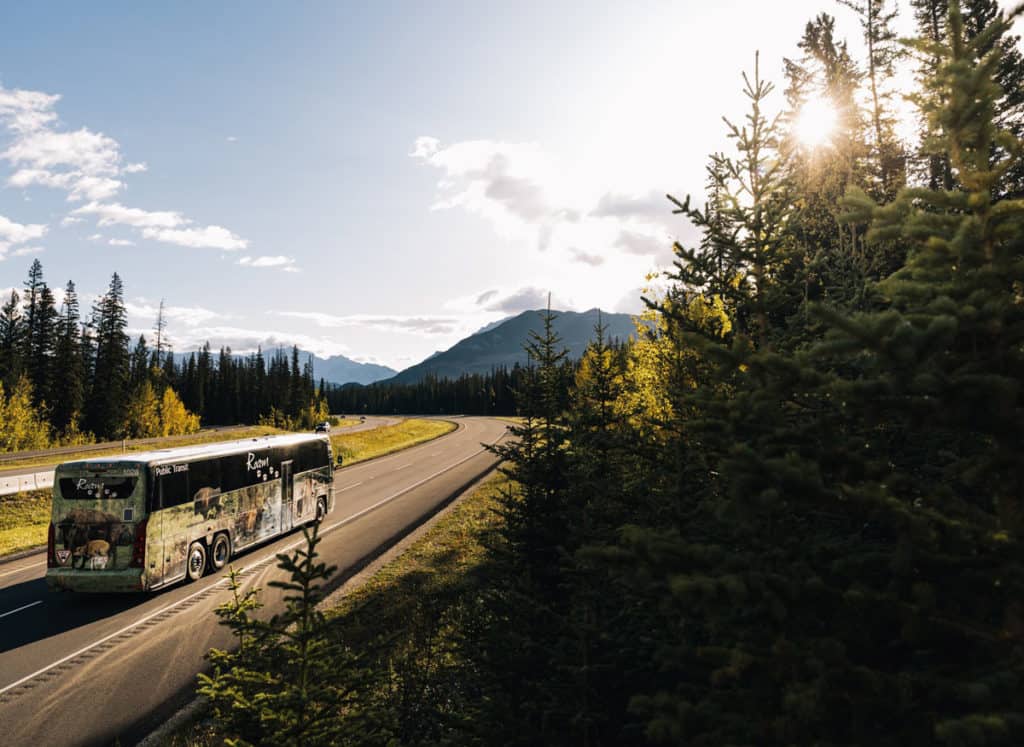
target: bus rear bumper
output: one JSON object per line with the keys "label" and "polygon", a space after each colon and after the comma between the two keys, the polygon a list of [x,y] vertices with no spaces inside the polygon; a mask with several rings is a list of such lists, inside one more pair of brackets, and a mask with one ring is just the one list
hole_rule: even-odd
{"label": "bus rear bumper", "polygon": [[147,590],[142,569],[132,569],[105,571],[83,570],[75,570],[63,568],[52,568],[47,570],[46,577],[47,586],[53,591],[67,591],[101,593],[110,592],[139,592]]}

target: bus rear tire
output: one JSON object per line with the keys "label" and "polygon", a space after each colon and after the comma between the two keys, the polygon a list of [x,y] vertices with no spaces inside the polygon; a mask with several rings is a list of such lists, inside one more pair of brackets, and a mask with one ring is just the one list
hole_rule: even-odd
{"label": "bus rear tire", "polygon": [[203,576],[206,570],[207,560],[207,554],[205,545],[201,542],[196,541],[190,545],[186,561],[186,576],[188,581],[197,581]]}
{"label": "bus rear tire", "polygon": [[230,537],[225,533],[220,533],[215,536],[209,555],[209,562],[210,570],[215,572],[221,570],[227,563],[231,556],[231,544]]}

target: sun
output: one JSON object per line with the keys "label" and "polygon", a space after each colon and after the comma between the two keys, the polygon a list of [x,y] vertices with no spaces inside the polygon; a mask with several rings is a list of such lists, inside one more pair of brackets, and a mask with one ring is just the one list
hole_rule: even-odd
{"label": "sun", "polygon": [[827,99],[818,98],[809,100],[802,105],[795,122],[794,134],[801,143],[810,148],[815,148],[826,144],[836,127],[837,115],[835,108]]}

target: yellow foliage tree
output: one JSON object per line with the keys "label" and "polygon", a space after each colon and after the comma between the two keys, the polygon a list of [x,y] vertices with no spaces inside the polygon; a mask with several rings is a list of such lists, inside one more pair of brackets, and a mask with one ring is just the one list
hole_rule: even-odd
{"label": "yellow foliage tree", "polygon": [[0,450],[9,452],[25,450],[42,449],[50,447],[50,429],[39,412],[32,406],[32,386],[27,377],[23,376],[18,379],[9,397],[5,397],[2,385],[0,383]]}
{"label": "yellow foliage tree", "polygon": [[193,433],[200,429],[200,419],[198,415],[188,411],[174,390],[169,386],[164,389],[159,408],[161,428],[160,434],[166,436]]}
{"label": "yellow foliage tree", "polygon": [[131,397],[128,405],[125,432],[128,437],[137,438],[148,438],[158,436],[162,434],[161,404],[151,383],[146,379],[136,390]]}

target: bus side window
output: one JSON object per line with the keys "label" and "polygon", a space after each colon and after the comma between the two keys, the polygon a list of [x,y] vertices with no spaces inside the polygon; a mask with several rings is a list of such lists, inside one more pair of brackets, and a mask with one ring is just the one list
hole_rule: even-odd
{"label": "bus side window", "polygon": [[160,508],[167,508],[184,504],[192,501],[189,491],[187,470],[156,477],[160,492]]}
{"label": "bus side window", "polygon": [[220,463],[220,459],[210,459],[191,463],[189,473],[189,489],[193,499],[199,498],[202,490],[206,496],[218,494],[222,491]]}

